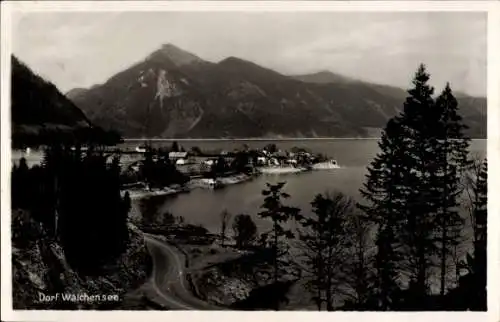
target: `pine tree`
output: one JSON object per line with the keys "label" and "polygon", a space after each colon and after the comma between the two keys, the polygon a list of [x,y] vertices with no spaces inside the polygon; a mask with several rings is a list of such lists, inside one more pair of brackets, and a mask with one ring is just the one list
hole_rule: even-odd
{"label": "pine tree", "polygon": [[378,144],[381,151],[371,163],[368,169],[367,180],[360,192],[368,204],[358,204],[358,207],[366,213],[368,219],[376,225],[378,232],[376,238],[377,252],[375,266],[377,274],[377,289],[380,309],[385,310],[391,309],[394,293],[398,288],[396,281],[399,274],[401,245],[399,234],[404,221],[404,216],[407,206],[405,202],[406,192],[405,182],[402,180],[407,164],[406,142],[400,117],[395,117],[389,121]]}
{"label": "pine tree", "polygon": [[123,203],[124,211],[127,213],[131,210],[132,206],[132,204],[129,192],[127,191],[126,191],[123,198]]}
{"label": "pine tree", "polygon": [[354,254],[346,263],[349,284],[352,288],[355,296],[354,307],[358,310],[364,310],[371,309],[371,303],[369,303],[373,281],[373,258],[370,252],[370,233],[371,223],[362,212],[351,209],[351,214],[347,217],[348,224],[346,232],[352,241],[352,246]]}
{"label": "pine tree", "polygon": [[248,246],[255,238],[257,233],[257,229],[256,225],[250,216],[245,214],[241,214],[236,216],[233,222],[233,229],[236,242],[236,246],[239,248],[244,248]]}
{"label": "pine tree", "polygon": [[226,231],[232,216],[231,215],[227,210],[223,210],[220,215],[221,223],[221,231],[220,236],[221,242],[221,246],[224,247],[224,245],[226,238]]}
{"label": "pine tree", "polygon": [[[293,239],[294,235],[291,230],[283,227],[283,224],[293,219],[300,219],[299,210],[300,209],[284,205],[282,200],[287,199],[291,196],[282,191],[282,190],[286,182],[281,182],[274,184],[266,183],[267,188],[261,192],[264,197],[264,204],[260,207],[265,209],[258,214],[261,218],[267,218],[271,219],[273,226],[271,234],[271,242],[270,242],[273,252],[274,284],[278,282],[279,275],[278,270],[279,269],[278,260],[281,255],[279,241],[283,238]],[[263,236],[267,237],[267,233]]]}
{"label": "pine tree", "polygon": [[414,77],[413,83],[414,87],[408,90],[409,95],[405,101],[401,121],[406,139],[407,158],[405,156],[405,168],[404,174],[405,186],[405,222],[400,231],[406,255],[407,264],[412,282],[412,295],[415,306],[423,303],[428,290],[428,281],[430,269],[433,265],[433,256],[436,252],[434,241],[436,209],[438,206],[440,194],[439,187],[435,184],[437,169],[435,162],[438,155],[436,129],[437,122],[434,107],[435,103],[432,97],[434,90],[428,83],[430,77],[426,70],[424,65],[420,65]]}
{"label": "pine tree", "polygon": [[172,144],[171,148],[170,149],[171,152],[179,152],[180,150],[179,146],[177,141],[174,141]]}
{"label": "pine tree", "polygon": [[28,168],[26,159],[23,156],[19,161],[19,165],[14,164],[12,169],[11,182],[11,208],[21,208],[26,209],[30,204],[29,200],[32,195],[32,187],[30,177],[30,169]]}
{"label": "pine tree", "polygon": [[487,160],[473,159],[467,171],[465,179],[466,190],[467,196],[466,200],[469,212],[471,225],[473,230],[473,249],[472,253],[467,253],[464,259],[459,261],[458,266],[460,270],[466,270],[467,274],[460,276],[457,288],[450,291],[447,295],[449,305],[454,308],[457,307],[464,310],[483,311],[487,311],[487,292],[486,288],[487,274]]}
{"label": "pine tree", "polygon": [[476,277],[477,297],[473,303],[477,303],[473,309],[485,310],[487,297],[486,294],[487,270],[487,161],[485,158],[481,165],[480,171],[476,180],[476,199],[474,205],[474,273]]}
{"label": "pine tree", "polygon": [[151,187],[154,183],[154,170],[155,164],[153,159],[154,153],[151,146],[147,144],[146,149],[146,151],[144,155],[144,159],[141,166],[140,171],[142,180],[145,182],[148,187]]}
{"label": "pine tree", "polygon": [[436,164],[437,170],[433,178],[436,182],[435,186],[440,193],[436,194],[438,208],[437,211],[436,223],[439,228],[438,246],[440,254],[440,265],[441,273],[440,294],[444,297],[446,286],[447,262],[448,257],[459,242],[460,234],[464,223],[458,211],[459,203],[459,197],[462,192],[462,188],[460,184],[461,177],[468,165],[468,155],[469,139],[464,136],[464,131],[467,127],[462,123],[462,119],[458,112],[458,104],[448,83],[445,88],[436,101],[435,111],[438,124],[436,124],[437,144],[437,152]]}
{"label": "pine tree", "polygon": [[346,282],[343,268],[351,255],[350,250],[352,243],[349,228],[349,216],[353,215],[353,204],[352,200],[346,197],[341,193],[336,193],[329,195],[317,194],[311,204],[313,208],[313,215],[309,217],[305,217],[299,222],[303,228],[300,233],[300,237],[304,250],[304,254],[306,258],[306,263],[314,277],[310,284],[311,289],[316,293],[314,297],[319,310],[321,310],[323,303],[326,303],[326,309],[332,312],[335,292],[339,285]]}

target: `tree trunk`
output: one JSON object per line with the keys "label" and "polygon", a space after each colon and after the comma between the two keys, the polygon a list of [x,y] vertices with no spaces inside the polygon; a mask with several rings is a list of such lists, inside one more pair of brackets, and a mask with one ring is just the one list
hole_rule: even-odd
{"label": "tree trunk", "polygon": [[[326,290],[326,306],[327,311],[333,311],[332,298],[331,286],[329,285],[327,289]],[[330,284],[329,282],[328,284]]]}
{"label": "tree trunk", "polygon": [[221,246],[224,247],[225,237],[225,232],[226,228],[224,223],[222,223],[221,232]]}
{"label": "tree trunk", "polygon": [[[440,293],[441,297],[444,297],[445,292],[446,272],[446,226],[443,222],[442,227],[442,237],[441,235],[442,240],[441,259],[441,276]],[[443,221],[444,223],[444,219],[443,217]]]}
{"label": "tree trunk", "polygon": [[[278,242],[277,227],[277,223],[275,220],[274,225],[274,283],[277,288],[278,276]],[[276,300],[275,307],[276,310],[279,310],[279,301]]]}
{"label": "tree trunk", "polygon": [[419,252],[418,266],[417,285],[417,291],[418,305],[420,306],[425,304],[421,301],[423,301],[425,297],[426,293],[426,285],[427,265],[425,256],[425,252],[422,248]]}
{"label": "tree trunk", "polygon": [[278,241],[277,228],[277,224],[275,221],[274,226],[274,283],[277,283],[278,281]]}
{"label": "tree trunk", "polygon": [[444,163],[444,171],[443,182],[444,180],[443,193],[441,203],[442,208],[441,217],[441,230],[442,228],[441,244],[442,248],[441,253],[441,277],[440,294],[443,298],[445,293],[446,273],[446,256],[447,240],[446,242],[447,234],[447,227],[446,222],[447,210],[448,186],[446,181],[448,176],[448,141],[446,135],[445,142],[443,159]]}
{"label": "tree trunk", "polygon": [[321,293],[320,282],[318,279],[317,294],[317,299],[316,304],[317,302],[318,311],[321,311],[322,305],[322,298]]}
{"label": "tree trunk", "polygon": [[55,199],[55,204],[54,211],[55,209],[54,222],[54,232],[53,232],[55,240],[58,241],[59,241],[58,227],[59,215],[59,193],[58,195],[59,186],[57,176],[56,176],[54,180],[54,184],[55,188],[54,187]]}
{"label": "tree trunk", "polygon": [[332,294],[332,256],[333,248],[332,246],[328,246],[328,255],[326,265],[327,265],[325,278],[326,293],[326,307],[327,311],[333,311]]}
{"label": "tree trunk", "polygon": [[318,256],[317,278],[317,286],[316,284],[317,292],[317,300],[318,310],[321,311],[323,299],[321,290],[324,285],[324,272],[321,251],[320,249]]}

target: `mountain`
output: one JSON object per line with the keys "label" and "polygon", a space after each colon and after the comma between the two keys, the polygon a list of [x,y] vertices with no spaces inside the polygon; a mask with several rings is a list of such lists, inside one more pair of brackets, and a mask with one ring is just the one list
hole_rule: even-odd
{"label": "mountain", "polygon": [[[367,88],[380,94],[386,97],[390,97],[403,102],[408,95],[407,91],[397,87],[386,85],[370,83],[354,79],[327,71],[323,71],[317,73],[292,76],[294,78],[304,82],[310,83],[329,84],[333,85],[338,84],[350,84],[357,87],[358,89]],[[459,104],[461,115],[469,128],[466,130],[471,137],[476,138],[485,138],[487,133],[486,125],[487,105],[486,97],[474,97],[457,90],[454,94]],[[378,131],[373,132],[378,134]]]}
{"label": "mountain", "polygon": [[202,59],[197,56],[179,48],[171,44],[164,44],[160,49],[152,53],[146,60],[157,60],[162,63],[164,60],[168,60],[176,66],[180,67],[181,66],[194,64],[201,63],[205,63]]}
{"label": "mountain", "polygon": [[50,126],[61,127],[84,126],[91,126],[84,113],[73,103],[62,94],[58,90],[55,86],[36,75],[23,63],[12,55],[12,72],[11,76],[12,86],[11,106],[12,110],[12,121],[15,126]]}
{"label": "mountain", "polygon": [[356,82],[357,80],[341,75],[333,73],[329,71],[321,71],[316,73],[310,74],[301,75],[297,75],[291,76],[294,78],[303,82],[310,83],[326,84],[349,83]]}
{"label": "mountain", "polygon": [[[35,145],[50,143],[56,140],[80,140],[98,142],[110,142],[119,140],[119,135],[111,131],[106,131],[92,124],[83,112],[69,99],[58,90],[56,86],[37,75],[27,66],[13,55],[12,55],[11,89],[11,108],[12,142],[15,147]],[[86,89],[80,89],[80,94],[84,93]],[[76,89],[73,93],[79,92]]]}
{"label": "mountain", "polygon": [[[166,44],[129,68],[113,76],[104,83],[85,90],[79,89],[68,92],[68,97],[83,110],[91,121],[106,128],[117,128],[127,137],[190,138],[298,137],[367,137],[385,125],[388,119],[399,112],[406,97],[405,91],[399,88],[362,82],[328,72],[297,76],[286,76],[275,71],[236,57],[229,57],[217,63],[208,62],[171,44]],[[486,109],[466,106],[472,120],[485,130],[485,123],[478,124],[480,111]],[[480,99],[476,99],[469,104],[486,104]]]}
{"label": "mountain", "polygon": [[32,72],[32,70],[14,56],[12,56],[11,91],[11,106],[12,136],[15,145],[25,140],[29,137],[38,136],[41,132],[60,131],[66,132],[78,128],[86,128],[91,126],[90,122],[82,111],[72,102],[59,92],[55,86]]}
{"label": "mountain", "polygon": [[81,88],[76,88],[72,89],[65,94],[66,97],[70,99],[70,100],[75,99],[79,96],[85,94],[88,90],[89,89]]}

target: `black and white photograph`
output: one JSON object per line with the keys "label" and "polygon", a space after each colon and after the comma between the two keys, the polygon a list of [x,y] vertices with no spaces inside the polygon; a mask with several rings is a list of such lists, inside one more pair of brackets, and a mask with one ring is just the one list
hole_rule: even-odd
{"label": "black and white photograph", "polygon": [[7,148],[9,159],[2,158],[2,202],[10,205],[8,245],[2,240],[2,252],[9,252],[9,281],[12,310],[81,311],[308,311],[312,312],[367,311],[489,311],[490,280],[488,239],[493,238],[488,232],[488,135],[487,124],[488,104],[488,11],[388,10],[384,11],[314,10],[228,10],[118,10],[112,10],[11,10],[9,45],[2,54],[10,69],[2,82],[2,119],[8,117],[8,137],[2,139],[2,156]]}

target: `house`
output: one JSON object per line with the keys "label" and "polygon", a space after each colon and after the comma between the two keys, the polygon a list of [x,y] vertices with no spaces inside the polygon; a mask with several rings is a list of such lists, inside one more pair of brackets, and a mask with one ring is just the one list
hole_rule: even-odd
{"label": "house", "polygon": [[188,152],[169,152],[169,159],[174,160],[182,159],[186,159],[188,155]]}
{"label": "house", "polygon": [[280,150],[273,155],[278,158],[283,159],[288,157],[288,153],[285,151]]}
{"label": "house", "polygon": [[269,164],[273,166],[279,166],[280,164],[280,163],[277,158],[273,158],[275,157],[271,158],[269,161]]}
{"label": "house", "polygon": [[257,164],[258,164],[262,165],[267,164],[267,158],[265,157],[258,157],[257,160]]}
{"label": "house", "polygon": [[207,166],[212,166],[215,162],[215,160],[213,159],[206,159],[208,160],[204,160],[202,163]]}
{"label": "house", "polygon": [[187,163],[186,159],[180,158],[181,159],[177,159],[175,163],[177,165],[185,165]]}

